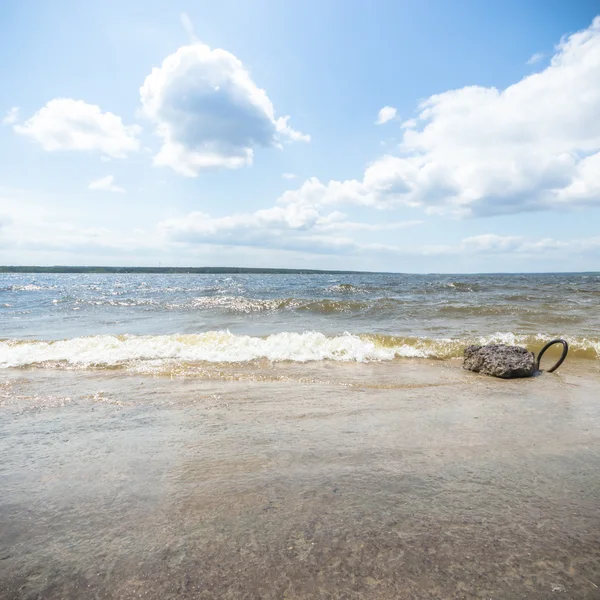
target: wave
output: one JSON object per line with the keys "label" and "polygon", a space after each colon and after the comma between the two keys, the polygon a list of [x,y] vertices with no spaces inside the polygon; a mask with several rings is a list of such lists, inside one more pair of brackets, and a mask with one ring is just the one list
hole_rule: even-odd
{"label": "wave", "polygon": [[0,288],[0,292],[12,292],[27,291],[25,292],[34,291],[42,291],[55,289],[56,286],[43,286],[35,284],[25,284],[23,285],[14,284],[6,286]]}
{"label": "wave", "polygon": [[480,291],[484,288],[479,284],[454,281],[442,283],[442,287],[452,289],[458,292],[475,292]]}
{"label": "wave", "polygon": [[165,300],[157,300],[150,298],[122,298],[116,299],[108,298],[84,299],[65,296],[49,301],[53,306],[70,307],[74,310],[102,307],[116,308],[139,308],[158,311],[217,311],[235,314],[244,314],[288,311],[292,312],[328,315],[351,313],[367,313],[373,316],[396,313],[409,302],[400,298],[379,298],[371,300],[326,298],[322,299],[300,298],[273,298],[269,299],[230,295],[228,296],[202,296],[181,301]]}
{"label": "wave", "polygon": [[[327,336],[319,332],[284,332],[262,337],[236,335],[226,331],[213,331],[198,334],[142,336],[126,335],[105,335],[75,338],[58,341],[34,341],[8,340],[0,341],[0,368],[31,367],[105,368],[138,367],[143,364],[171,361],[182,363],[236,363],[257,360],[306,362],[327,360],[353,362],[389,361],[404,358],[424,358],[447,359],[460,357],[468,344],[504,343],[521,345],[537,352],[549,338],[540,335],[525,336],[508,333],[497,333],[489,336],[457,339],[418,338],[371,334],[349,334]],[[597,359],[600,355],[600,339],[568,338],[574,357]]]}
{"label": "wave", "polygon": [[[252,298],[241,296],[202,296],[194,299],[189,307],[197,309],[212,309],[217,308],[237,313],[245,313],[280,310],[287,308],[292,308],[300,303],[300,300],[288,299],[266,299]],[[170,308],[181,308],[181,305],[171,304]]]}
{"label": "wave", "polygon": [[415,282],[400,282],[396,281],[385,285],[358,285],[346,283],[332,285],[326,288],[326,291],[337,294],[344,294],[384,292],[393,289],[400,293],[407,291],[414,293],[427,293],[452,292],[476,292],[485,291],[487,288],[480,283],[473,282],[447,281],[421,282],[420,285]]}
{"label": "wave", "polygon": [[489,316],[498,317],[502,316],[507,317],[529,317],[533,318],[538,317],[551,320],[554,325],[561,323],[577,323],[585,321],[588,317],[581,311],[575,312],[575,310],[565,311],[561,308],[553,304],[534,304],[524,305],[508,304],[490,304],[486,305],[464,304],[446,304],[435,308],[437,312],[446,317],[476,317]]}
{"label": "wave", "polygon": [[268,299],[252,298],[241,296],[205,296],[196,298],[190,303],[186,305],[170,304],[168,308],[175,309],[179,308],[204,309],[219,309],[229,312],[238,313],[271,312],[287,310],[293,311],[308,312],[319,314],[329,314],[351,312],[359,312],[375,308],[380,302],[353,300],[320,299],[300,298],[280,298]]}
{"label": "wave", "polygon": [[378,287],[372,287],[358,286],[353,284],[347,283],[343,283],[339,284],[332,285],[326,288],[327,291],[332,293],[339,294],[366,293],[368,293],[372,291],[382,289]]}
{"label": "wave", "polygon": [[[281,298],[265,299],[240,296],[202,296],[185,303],[170,303],[165,306],[170,310],[210,310],[214,309],[239,314],[286,311],[327,315],[350,313],[357,314],[367,314],[374,317],[389,314],[401,314],[411,305],[417,304],[414,300],[397,297],[382,297],[371,299],[347,298],[343,299],[327,298],[314,299],[306,298]],[[429,309],[447,317],[480,316],[507,316],[536,314],[543,315],[552,314],[553,321],[557,323],[568,322],[578,322],[584,320],[583,314],[569,314],[558,310],[554,304],[475,304],[440,303],[430,305]],[[134,301],[126,302],[107,301],[113,306],[121,306],[135,305]],[[141,300],[138,305],[152,305],[153,301]]]}
{"label": "wave", "polygon": [[[84,304],[92,306],[133,307],[141,307],[146,306],[157,307],[161,307],[159,302],[153,299],[133,298],[123,298],[119,300],[107,299],[84,300],[80,299],[75,300],[75,304],[79,305]],[[57,304],[63,302],[67,302],[71,299],[69,297],[52,300],[52,304]]]}

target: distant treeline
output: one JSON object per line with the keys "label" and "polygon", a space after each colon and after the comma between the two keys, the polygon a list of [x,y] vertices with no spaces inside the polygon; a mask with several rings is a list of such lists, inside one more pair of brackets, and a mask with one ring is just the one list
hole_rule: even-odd
{"label": "distant treeline", "polygon": [[356,274],[362,272],[358,271],[315,270],[309,269],[281,269],[259,268],[227,267],[102,267],[68,266],[0,266],[0,273],[60,273],[121,274],[133,273],[146,274]]}

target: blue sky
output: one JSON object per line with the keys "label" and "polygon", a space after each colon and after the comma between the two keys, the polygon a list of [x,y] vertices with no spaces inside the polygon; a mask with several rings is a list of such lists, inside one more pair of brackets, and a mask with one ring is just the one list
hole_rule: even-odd
{"label": "blue sky", "polygon": [[207,2],[7,0],[0,5],[0,264],[224,265],[432,272],[599,270],[600,265],[600,9],[595,1],[458,2],[238,1]]}

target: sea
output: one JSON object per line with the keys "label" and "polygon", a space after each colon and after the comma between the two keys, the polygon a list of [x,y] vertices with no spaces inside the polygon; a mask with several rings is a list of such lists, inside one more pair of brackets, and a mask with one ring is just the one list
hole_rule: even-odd
{"label": "sea", "polygon": [[117,368],[151,372],[185,372],[185,368],[200,363],[239,363],[256,360],[305,362],[316,361],[399,361],[405,358],[453,359],[461,356],[465,345],[492,343],[520,344],[536,351],[547,341],[560,337],[570,342],[571,357],[597,360],[600,355],[600,274],[544,274],[436,275],[387,274],[234,274],[0,274],[0,368],[23,367],[87,369]]}
{"label": "sea", "polygon": [[[406,598],[597,598],[600,585],[600,274],[467,275],[337,274],[0,274],[0,596],[1,600],[158,599],[188,598],[400,600]],[[535,377],[505,380],[465,371],[460,360],[466,344],[515,343],[536,351],[554,337],[568,340],[571,352],[558,371],[546,372],[560,349],[547,352]]]}

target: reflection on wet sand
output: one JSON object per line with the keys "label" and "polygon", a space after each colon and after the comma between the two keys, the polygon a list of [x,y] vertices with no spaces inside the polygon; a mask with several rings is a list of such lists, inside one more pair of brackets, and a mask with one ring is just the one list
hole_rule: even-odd
{"label": "reflection on wet sand", "polygon": [[178,378],[136,376],[119,372],[5,371],[0,390],[0,598],[157,598],[343,598],[354,599],[451,598],[598,598],[600,594],[600,405],[596,402],[600,377],[594,362],[573,360],[563,372],[520,381],[498,381],[463,372],[456,364],[405,360],[400,364],[269,364],[213,366],[211,371]]}

